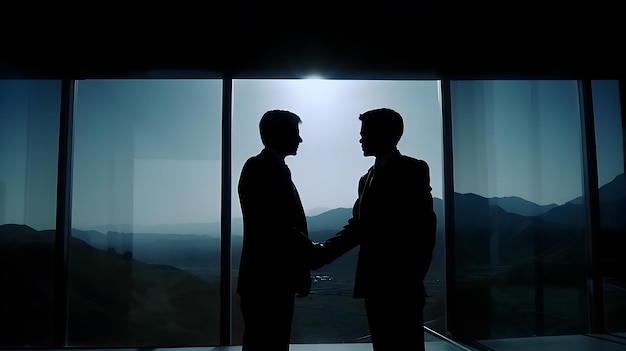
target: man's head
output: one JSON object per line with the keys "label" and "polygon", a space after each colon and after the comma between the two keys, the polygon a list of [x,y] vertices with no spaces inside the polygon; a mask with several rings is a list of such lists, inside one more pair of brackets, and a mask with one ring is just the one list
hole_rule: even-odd
{"label": "man's head", "polygon": [[261,139],[265,147],[272,149],[282,156],[295,155],[298,147],[302,140],[299,134],[299,125],[301,121],[300,117],[291,112],[283,110],[272,110],[266,112],[262,117],[259,124]]}
{"label": "man's head", "polygon": [[396,147],[403,133],[403,120],[400,114],[392,109],[383,108],[368,111],[358,116],[361,121],[361,135],[360,142],[365,156],[376,156],[381,154]]}

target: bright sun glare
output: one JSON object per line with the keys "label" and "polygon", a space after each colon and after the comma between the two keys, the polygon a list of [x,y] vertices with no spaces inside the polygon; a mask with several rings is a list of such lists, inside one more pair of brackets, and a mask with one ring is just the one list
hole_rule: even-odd
{"label": "bright sun glare", "polygon": [[325,79],[320,75],[316,74],[311,74],[309,75],[304,77],[305,80],[321,80]]}
{"label": "bright sun glare", "polygon": [[301,85],[299,85],[299,92],[304,94],[308,98],[314,98],[317,104],[330,103],[334,98],[337,93],[338,81],[326,79],[319,75],[314,74],[307,76],[301,80]]}

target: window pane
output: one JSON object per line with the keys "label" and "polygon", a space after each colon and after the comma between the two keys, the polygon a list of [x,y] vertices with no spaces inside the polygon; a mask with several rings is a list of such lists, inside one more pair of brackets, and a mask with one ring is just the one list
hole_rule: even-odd
{"label": "window pane", "polygon": [[59,124],[61,93],[61,82],[56,80],[0,80],[0,268],[2,279],[0,291],[0,324],[2,331],[0,347],[51,347],[52,335],[54,246],[56,230],[56,216]]}
{"label": "window pane", "polygon": [[86,80],[78,82],[75,100],[72,235],[73,239],[70,254],[70,268],[68,344],[72,346],[169,345],[207,345],[219,343],[219,267],[221,184],[221,80]]}
{"label": "window pane", "polygon": [[619,97],[619,81],[592,81],[593,100],[596,136],[596,144],[600,209],[600,239],[602,256],[599,261],[602,265],[604,298],[605,329],[609,332],[626,332],[626,327],[626,269],[626,259],[623,253],[626,242],[626,222],[624,214],[626,210],[626,181],[624,177],[623,131]]}
{"label": "window pane", "polygon": [[[242,234],[241,209],[236,189],[243,164],[250,157],[259,153],[263,147],[259,136],[258,123],[264,112],[274,109],[287,109],[302,117],[300,132],[303,142],[298,149],[298,154],[284,159],[290,168],[307,216],[310,237],[315,241],[323,241],[346,224],[357,196],[358,180],[374,162],[373,158],[363,156],[359,141],[360,123],[358,116],[369,109],[387,107],[397,110],[404,117],[405,131],[398,148],[405,154],[426,160],[431,167],[431,183],[440,225],[433,263],[425,282],[430,297],[424,310],[426,325],[443,332],[445,325],[444,314],[444,279],[443,238],[441,109],[438,97],[438,83],[434,81],[294,80],[235,80],[233,84],[232,183],[233,251],[233,288],[237,283],[237,274],[241,250]],[[314,279],[312,293],[305,298],[296,300],[292,337],[292,343],[320,343],[371,342],[363,302],[352,297],[357,248],[322,269],[312,272]],[[233,342],[240,345],[243,329],[237,295],[233,295]]]}
{"label": "window pane", "polygon": [[456,81],[451,84],[452,102],[455,205],[456,310],[454,314],[458,337],[471,339],[542,335],[577,334],[586,329],[585,273],[584,214],[582,207],[582,175],[580,118],[577,81]]}

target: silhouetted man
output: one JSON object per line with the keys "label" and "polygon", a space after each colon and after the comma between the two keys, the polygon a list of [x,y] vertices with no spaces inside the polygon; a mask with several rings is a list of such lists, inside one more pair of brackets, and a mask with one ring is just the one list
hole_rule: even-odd
{"label": "silhouetted man", "polygon": [[429,268],[435,243],[436,217],[433,207],[428,166],[426,162],[402,155],[396,147],[403,133],[403,121],[401,115],[393,110],[384,108],[369,111],[360,115],[361,125],[361,143],[364,156],[375,156],[375,164],[360,179],[358,186],[358,197],[353,207],[352,216],[339,232],[325,241],[318,257],[323,262],[313,262],[313,269],[320,268],[321,264],[330,262],[357,246],[359,250],[354,287],[354,298],[364,298],[373,347],[374,351],[424,350],[423,323],[423,310],[426,295],[423,280]]}
{"label": "silhouetted man", "polygon": [[240,296],[241,310],[244,322],[243,351],[267,350],[288,350],[289,346],[295,296],[302,297],[310,293],[311,283],[308,257],[313,243],[308,239],[307,223],[298,193],[292,181],[290,171],[283,159],[288,155],[295,155],[302,140],[299,134],[300,117],[290,111],[273,110],[265,113],[260,120],[259,129],[264,148],[259,154],[248,159],[243,167],[238,186],[238,190],[243,217],[243,244],[238,279],[237,292]]}

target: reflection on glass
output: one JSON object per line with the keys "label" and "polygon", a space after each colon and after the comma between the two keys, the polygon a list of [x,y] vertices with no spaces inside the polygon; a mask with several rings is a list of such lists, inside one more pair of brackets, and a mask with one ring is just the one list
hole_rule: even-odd
{"label": "reflection on glass", "polygon": [[56,230],[56,202],[59,124],[61,93],[61,82],[54,80],[0,80],[0,274],[2,281],[0,292],[0,348],[51,347],[53,332],[53,286],[54,242]]}
{"label": "reflection on glass", "polygon": [[624,176],[624,163],[621,109],[619,98],[619,81],[592,81],[592,86],[596,139],[596,144],[600,209],[600,241],[602,257],[598,260],[601,264],[603,280],[605,328],[607,332],[626,332],[626,326],[626,259],[623,253],[626,241],[626,183]]}
{"label": "reflection on glass", "polygon": [[219,344],[219,267],[221,175],[221,80],[86,80],[77,82],[74,121],[72,240],[70,252],[68,344],[72,346],[176,345],[178,346]]}
{"label": "reflection on glass", "polygon": [[[358,115],[368,110],[381,107],[393,108],[403,115],[405,123],[404,135],[398,147],[405,154],[426,160],[431,167],[431,183],[436,209],[440,223],[433,263],[425,282],[430,297],[424,310],[426,325],[441,332],[445,330],[443,225],[442,186],[441,112],[437,81],[245,80],[235,80],[233,84],[232,153],[232,231],[233,275],[232,286],[236,288],[242,236],[241,210],[237,193],[237,185],[243,164],[251,156],[258,154],[262,148],[258,127],[259,121],[264,112],[273,109],[289,110],[301,116],[300,134],[303,140],[298,149],[298,154],[284,159],[290,168],[307,216],[310,237],[315,241],[322,241],[340,229],[351,215],[351,208],[357,196],[357,185],[359,178],[374,162],[373,158],[363,156],[359,141],[360,123]],[[352,297],[357,248],[322,269],[312,272],[313,282],[312,293],[305,298],[296,300],[292,336],[292,343],[322,343],[371,342],[363,302]],[[240,344],[243,330],[237,295],[233,295],[233,344]],[[268,288],[271,288],[272,273],[268,272]]]}
{"label": "reflection on glass", "polygon": [[582,208],[582,175],[580,116],[576,81],[454,81],[451,85],[455,198],[455,233],[456,287],[455,336],[466,339],[481,339],[545,335],[574,334],[583,332],[586,326],[584,212]]}

